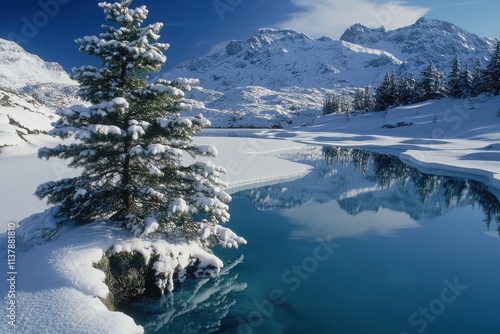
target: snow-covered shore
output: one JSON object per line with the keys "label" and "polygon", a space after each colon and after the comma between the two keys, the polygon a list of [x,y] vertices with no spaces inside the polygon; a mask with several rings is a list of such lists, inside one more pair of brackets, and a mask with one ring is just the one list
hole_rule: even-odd
{"label": "snow-covered shore", "polygon": [[[338,115],[321,118],[311,127],[280,130],[224,131],[208,131],[207,136],[196,138],[198,142],[216,145],[220,155],[211,161],[227,168],[226,179],[230,193],[240,189],[302,176],[309,172],[310,167],[277,158],[278,153],[300,151],[308,144],[353,146],[396,155],[415,166],[436,173],[466,177],[485,182],[498,194],[500,189],[500,97],[466,101],[448,99],[393,109],[386,113],[376,113],[352,116],[350,120]],[[7,321],[0,322],[0,333],[139,333],[143,331],[130,317],[118,312],[110,312],[97,297],[105,295],[104,275],[92,266],[115,241],[124,238],[123,231],[99,222],[76,229],[69,227],[57,240],[41,246],[25,244],[19,236],[16,246],[16,312],[17,328],[10,326]],[[45,206],[32,195],[37,185],[48,180],[71,176],[76,171],[67,171],[61,161],[41,161],[36,158],[36,146],[22,148],[4,148],[0,160],[0,169],[5,173],[0,182],[3,191],[0,196],[0,217],[2,231],[6,230],[8,221],[16,222],[37,212],[44,210]],[[9,286],[2,284],[0,308],[6,312],[9,300],[8,295]],[[7,247],[1,247],[4,251],[0,258],[7,264]],[[222,133],[251,137],[220,137]],[[6,235],[2,234],[2,245],[6,245]]]}
{"label": "snow-covered shore", "polygon": [[484,97],[469,100],[455,99],[446,99],[390,109],[389,112],[361,114],[347,118],[342,115],[332,115],[317,119],[316,125],[292,130],[284,129],[263,130],[258,133],[259,138],[285,139],[297,143],[324,145],[351,146],[393,155],[425,172],[473,179],[488,184],[496,194],[500,194],[500,97]]}
{"label": "snow-covered shore", "polygon": [[[158,242],[153,246],[142,247],[145,242],[105,222],[97,222],[81,227],[67,226],[56,240],[39,245],[28,242],[31,236],[28,228],[17,229],[15,250],[15,284],[13,290],[7,285],[1,285],[0,308],[6,312],[12,299],[8,297],[11,291],[15,291],[15,327],[4,321],[0,322],[0,333],[142,333],[142,328],[136,325],[131,318],[120,312],[110,312],[97,297],[105,298],[109,291],[104,282],[104,274],[93,267],[110,247],[131,250],[138,247],[153,249],[159,248]],[[199,137],[197,141],[216,145],[220,153],[217,158],[211,160],[227,168],[226,180],[229,192],[260,184],[268,184],[305,175],[311,167],[276,158],[277,153],[301,150],[306,145],[279,140],[261,140],[254,138],[241,138]],[[31,146],[21,148],[7,148],[1,153],[0,168],[9,176],[0,178],[0,187],[6,191],[0,192],[0,210],[3,232],[7,229],[8,222],[15,225],[20,220],[47,208],[33,194],[34,188],[43,181],[73,176],[77,171],[65,169],[62,161],[41,161],[36,158],[36,147]],[[165,252],[174,253],[179,249],[177,258],[180,262],[188,256],[206,259],[213,262],[219,260],[196,245],[166,246]],[[7,263],[7,236],[4,232],[0,237],[4,251],[0,257]],[[50,228],[54,226],[49,215],[38,217],[38,221]]]}

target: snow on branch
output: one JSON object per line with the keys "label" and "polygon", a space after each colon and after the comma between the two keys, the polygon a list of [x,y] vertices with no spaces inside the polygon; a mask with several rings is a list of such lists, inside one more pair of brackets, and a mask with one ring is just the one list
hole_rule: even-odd
{"label": "snow on branch", "polygon": [[247,241],[243,238],[236,235],[233,231],[228,228],[223,227],[219,225],[212,226],[214,225],[203,224],[200,233],[200,240],[206,240],[211,237],[215,237],[219,245],[225,248],[237,248],[241,245],[247,244]]}
{"label": "snow on branch", "polygon": [[179,115],[175,117],[171,118],[157,118],[157,123],[163,128],[174,128],[180,125],[190,128],[195,126],[200,127],[208,127],[211,125],[210,121],[203,116],[200,114],[194,117],[190,116],[181,116]]}
{"label": "snow on branch", "polygon": [[[199,243],[193,242],[184,242],[175,244],[159,239],[147,240],[135,238],[119,242],[112,248],[112,252],[116,254],[122,252],[132,253],[137,252],[143,255],[146,263],[149,263],[151,259],[155,260],[152,266],[156,274],[156,284],[161,291],[167,290],[169,292],[173,291],[174,287],[174,273],[184,271],[189,267],[193,267],[197,269],[194,273],[195,276],[204,277],[209,276],[214,277],[218,275],[223,267],[223,263],[218,257],[201,247]],[[186,277],[180,276],[183,280]]]}

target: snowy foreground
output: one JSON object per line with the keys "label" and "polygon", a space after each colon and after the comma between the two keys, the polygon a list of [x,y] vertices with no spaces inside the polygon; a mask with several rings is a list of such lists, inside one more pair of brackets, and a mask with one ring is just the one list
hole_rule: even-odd
{"label": "snowy foreground", "polygon": [[[173,254],[177,262],[168,265],[186,266],[190,256],[197,257],[205,265],[212,265],[219,268],[223,265],[218,258],[195,245],[169,245],[156,241],[154,246],[143,240],[131,237],[130,233],[103,222],[77,227],[66,226],[56,241],[46,243],[38,237],[40,225],[49,230],[54,227],[55,220],[48,214],[34,216],[17,230],[15,290],[16,327],[9,325],[7,321],[0,321],[0,333],[142,333],[142,328],[136,325],[131,318],[119,312],[110,312],[97,297],[105,298],[109,291],[104,282],[104,274],[92,266],[99,261],[106,250],[112,247],[118,252],[122,250],[140,250],[146,257],[152,248],[161,253]],[[276,153],[297,151],[306,145],[276,140],[261,140],[253,138],[237,138],[203,137],[196,140],[216,145],[220,155],[212,161],[227,167],[226,181],[229,193],[257,184],[268,184],[282,180],[296,178],[307,174],[310,167],[275,158]],[[1,188],[5,190],[0,195],[0,218],[2,231],[6,231],[8,222],[15,222],[47,208],[32,193],[40,182],[67,177],[76,174],[74,170],[65,170],[62,161],[43,161],[36,159],[36,147],[25,147],[21,149],[5,148],[0,158],[0,169],[9,176],[0,178]],[[0,292],[2,296],[1,308],[4,315],[9,306],[9,286],[2,284]],[[2,259],[7,263],[7,250],[3,247]],[[7,245],[7,238],[5,234],[0,237],[2,245]],[[36,222],[37,229],[30,228]],[[171,282],[165,282],[167,289]]]}
{"label": "snowy foreground", "polygon": [[[472,101],[452,100],[433,101],[418,105],[393,109],[386,114],[381,113],[352,116],[349,121],[343,116],[329,116],[318,119],[314,126],[282,130],[209,130],[206,137],[196,138],[199,142],[216,145],[220,155],[212,161],[225,167],[229,192],[304,176],[311,167],[276,158],[279,153],[299,151],[309,144],[321,144],[363,147],[377,152],[394,154],[418,168],[437,173],[476,179],[489,185],[496,194],[500,193],[500,97]],[[142,329],[129,317],[119,312],[109,312],[97,297],[105,297],[109,288],[103,283],[104,273],[92,267],[113,244],[118,250],[144,246],[142,239],[132,239],[123,231],[102,222],[76,228],[67,226],[57,240],[41,245],[27,224],[17,231],[16,249],[15,310],[17,328],[8,324],[5,315],[9,306],[9,286],[1,284],[3,319],[0,323],[0,333],[141,333]],[[4,148],[0,157],[0,169],[3,173],[0,184],[3,191],[0,195],[0,214],[1,230],[6,231],[8,221],[16,222],[35,213],[43,211],[46,207],[32,195],[38,183],[73,175],[75,171],[67,171],[62,162],[37,160],[35,145],[21,148]],[[216,263],[217,259],[196,246],[186,247],[186,253],[202,257],[208,262]],[[39,215],[48,228],[55,222]],[[6,245],[7,236],[3,233],[0,244]],[[255,138],[225,137],[227,135],[250,136]],[[7,250],[0,257],[7,263]],[[169,252],[176,252],[173,246],[165,246]],[[46,146],[52,143],[39,143]]]}

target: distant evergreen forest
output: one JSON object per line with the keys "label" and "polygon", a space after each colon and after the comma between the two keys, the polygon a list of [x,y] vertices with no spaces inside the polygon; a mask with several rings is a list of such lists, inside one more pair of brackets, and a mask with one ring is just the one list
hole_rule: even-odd
{"label": "distant evergreen forest", "polygon": [[370,86],[358,89],[353,95],[346,92],[341,94],[329,93],[326,97],[323,104],[323,114],[344,114],[348,116],[355,113],[374,111],[384,111],[392,107],[417,103],[429,100],[445,98],[467,98],[477,96],[486,93],[492,93],[496,95],[500,94],[500,41],[497,40],[496,46],[490,60],[484,69],[480,60],[478,59],[473,69],[469,68],[467,63],[462,71],[461,58],[457,55],[452,63],[448,76],[438,70],[431,61],[421,74],[418,81],[412,73],[407,77],[399,77],[393,72],[387,73],[382,81],[376,88],[374,94]]}

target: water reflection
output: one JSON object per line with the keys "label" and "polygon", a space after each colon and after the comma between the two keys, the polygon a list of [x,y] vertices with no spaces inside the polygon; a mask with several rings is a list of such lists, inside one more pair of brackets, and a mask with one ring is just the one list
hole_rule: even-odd
{"label": "water reflection", "polygon": [[173,293],[168,294],[160,298],[150,298],[127,306],[121,310],[134,318],[137,323],[144,327],[146,333],[180,333],[189,334],[210,333],[219,329],[222,319],[228,314],[229,310],[236,302],[234,293],[245,290],[248,284],[238,281],[238,274],[234,274],[234,268],[243,262],[243,255],[233,262],[226,265],[218,277],[211,279],[187,280],[175,289]]}
{"label": "water reflection", "polygon": [[[464,179],[422,173],[417,169],[401,162],[397,157],[357,149],[340,147],[311,147],[306,151],[285,156],[283,158],[314,165],[314,170],[304,178],[289,183],[269,186],[242,192],[238,195],[248,198],[261,210],[280,210],[281,214],[289,218],[302,228],[292,232],[292,237],[313,237],[328,234],[339,236],[358,236],[371,232],[378,234],[389,235],[396,229],[413,228],[420,226],[417,222],[422,219],[440,216],[456,208],[468,205],[477,206],[484,211],[487,230],[495,229],[500,236],[500,202],[488,189],[485,185],[478,182]],[[492,222],[496,227],[491,227]]]}
{"label": "water reflection", "polygon": [[[498,240],[486,237],[472,225],[484,218],[485,225],[497,236],[500,232],[500,202],[483,184],[465,179],[425,174],[391,156],[347,148],[311,146],[299,153],[288,154],[283,158],[315,166],[313,171],[304,178],[290,182],[239,192],[231,206],[232,228],[249,241],[247,246],[226,253],[233,257],[244,252],[247,261],[242,264],[242,257],[226,268],[219,278],[186,281],[171,294],[159,300],[147,300],[130,307],[129,314],[150,333],[310,333],[399,333],[403,329],[413,328],[407,317],[424,304],[435,299],[444,279],[458,278],[469,287],[466,294],[440,319],[461,319],[480,333],[495,333],[490,328],[498,328],[497,317],[483,315],[493,311],[498,299],[497,290],[492,289],[500,272],[500,268],[478,258],[485,254],[498,254]],[[340,248],[327,260],[313,262],[318,237],[343,238]],[[449,330],[449,321],[431,323],[434,333],[459,333],[463,325],[453,322]],[[264,308],[275,291],[281,291],[287,302]],[[291,276],[298,264],[305,271],[299,276]],[[395,236],[399,238],[379,238],[378,235]],[[303,278],[297,286],[297,278]]]}

